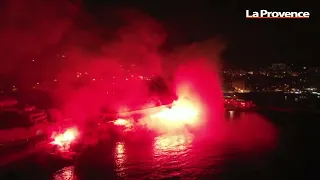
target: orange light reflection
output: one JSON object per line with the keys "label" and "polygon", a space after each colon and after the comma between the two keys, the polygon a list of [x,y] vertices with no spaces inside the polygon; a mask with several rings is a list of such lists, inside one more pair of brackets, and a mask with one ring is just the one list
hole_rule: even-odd
{"label": "orange light reflection", "polygon": [[183,151],[187,149],[188,146],[190,146],[193,139],[193,138],[191,135],[187,134],[179,134],[177,135],[167,135],[159,136],[155,138],[155,144],[154,142],[155,148],[155,153],[159,155],[162,155],[167,153],[178,152],[178,153]]}
{"label": "orange light reflection", "polygon": [[68,166],[70,167],[66,167],[56,172],[53,177],[54,179],[55,180],[77,180],[77,179],[74,172],[74,167],[72,166]]}
{"label": "orange light reflection", "polygon": [[116,144],[115,155],[115,161],[118,173],[119,176],[124,177],[125,175],[125,168],[126,170],[125,165],[126,159],[127,157],[126,158],[125,144],[123,142],[119,142]]}

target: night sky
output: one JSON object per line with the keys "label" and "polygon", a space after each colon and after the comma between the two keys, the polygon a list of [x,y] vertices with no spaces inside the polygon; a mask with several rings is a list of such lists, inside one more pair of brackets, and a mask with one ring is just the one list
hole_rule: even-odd
{"label": "night sky", "polygon": [[[118,30],[125,27],[129,21],[121,17],[122,13],[132,10],[151,17],[152,21],[156,20],[156,26],[162,25],[166,34],[165,43],[161,42],[160,52],[165,52],[169,54],[180,46],[190,47],[193,43],[204,44],[215,37],[219,37],[226,46],[221,58],[224,65],[237,68],[262,67],[274,62],[282,62],[303,65],[320,65],[316,52],[318,42],[316,33],[320,31],[317,12],[314,7],[318,7],[316,3],[312,4],[299,1],[298,3],[288,2],[260,3],[247,3],[232,1],[212,1],[208,0],[186,1],[155,0],[151,1],[143,0],[138,1],[128,0],[38,0],[2,0],[0,7],[0,63],[0,74],[26,74],[30,77],[33,72],[37,72],[44,76],[44,74],[58,74],[62,67],[72,67],[83,62],[74,62],[56,58],[58,53],[69,53],[72,48],[81,46],[82,50],[100,53],[105,46],[119,38]],[[310,11],[311,19],[245,19],[245,9],[258,11],[264,9],[278,11]],[[70,60],[81,59],[81,52],[77,52],[76,57],[68,56]],[[158,29],[149,30],[148,35],[157,34]],[[132,17],[136,20],[145,21],[144,16]],[[211,45],[200,47],[206,50],[210,49]],[[159,43],[152,40],[154,44]],[[31,59],[36,59],[35,63]]]}
{"label": "night sky", "polygon": [[[247,66],[257,66],[266,65],[273,62],[281,62],[308,65],[320,65],[320,62],[317,57],[315,51],[318,40],[316,40],[316,32],[319,32],[319,23],[316,23],[317,17],[314,4],[299,1],[296,3],[279,1],[272,3],[268,0],[268,4],[264,3],[247,3],[231,1],[224,1],[224,3],[203,0],[191,1],[170,1],[166,0],[158,1],[132,1],[89,0],[84,2],[89,12],[96,12],[103,7],[133,7],[147,13],[158,20],[164,25],[169,37],[164,48],[169,48],[181,44],[190,43],[204,40],[218,35],[223,37],[229,43],[223,57],[225,63],[235,67]],[[295,19],[291,20],[285,19],[245,19],[245,9],[254,10],[258,10],[263,9],[279,11],[311,11],[311,19]]]}

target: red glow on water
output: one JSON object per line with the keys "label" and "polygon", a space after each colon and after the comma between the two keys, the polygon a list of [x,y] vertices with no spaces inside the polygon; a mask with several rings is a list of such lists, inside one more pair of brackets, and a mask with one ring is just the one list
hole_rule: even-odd
{"label": "red glow on water", "polygon": [[154,146],[155,146],[156,153],[164,155],[162,154],[166,152],[178,151],[182,151],[188,148],[188,147],[192,142],[193,138],[194,137],[189,134],[178,134],[174,135],[165,135],[159,136],[155,138]]}
{"label": "red glow on water", "polygon": [[74,171],[74,167],[72,166],[68,166],[70,167],[65,167],[58,171],[52,176],[54,176],[54,180],[76,180],[77,178]]}
{"label": "red glow on water", "polygon": [[115,161],[117,168],[121,169],[124,168],[124,164],[126,160],[127,156],[126,158],[127,155],[125,150],[125,146],[124,143],[120,142],[119,141],[116,145],[115,157]]}

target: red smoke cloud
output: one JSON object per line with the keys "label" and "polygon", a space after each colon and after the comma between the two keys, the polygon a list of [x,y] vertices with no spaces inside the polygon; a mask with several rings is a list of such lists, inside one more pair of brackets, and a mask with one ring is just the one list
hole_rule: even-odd
{"label": "red smoke cloud", "polygon": [[[105,107],[114,111],[135,107],[145,103],[148,98],[148,87],[146,82],[140,78],[159,76],[168,77],[167,82],[173,86],[188,83],[192,84],[191,90],[199,95],[202,101],[209,104],[213,103],[218,104],[214,109],[220,111],[221,92],[216,67],[218,60],[222,45],[220,41],[212,40],[194,44],[179,48],[176,52],[162,53],[160,48],[166,40],[167,36],[161,24],[146,14],[133,10],[128,9],[113,11],[107,18],[116,17],[121,25],[117,28],[96,23],[92,17],[82,8],[80,3],[71,3],[63,0],[43,2],[39,0],[32,0],[27,2],[20,0],[6,1],[1,22],[4,26],[0,29],[2,42],[0,48],[4,49],[0,55],[4,59],[10,59],[9,66],[21,70],[20,74],[24,74],[23,78],[30,77],[35,72],[30,69],[27,73],[23,73],[27,67],[24,63],[20,69],[18,64],[25,61],[30,62],[32,57],[48,52],[50,48],[59,46],[64,50],[63,59],[52,63],[48,67],[45,62],[37,69],[45,72],[60,66],[60,72],[54,79],[47,79],[49,83],[41,82],[37,87],[52,91],[55,100],[61,103],[66,115],[74,117],[80,121],[96,115]],[[55,83],[55,89],[50,84]],[[7,70],[9,67],[1,67]],[[46,60],[36,59],[44,62]],[[35,77],[42,75],[38,73]]]}
{"label": "red smoke cloud", "polygon": [[10,71],[21,66],[21,61],[26,60],[31,61],[31,58],[38,55],[47,48],[58,44],[73,23],[72,18],[77,14],[79,6],[69,1],[61,0],[47,0],[49,1],[33,0],[28,1],[20,0],[3,0],[0,8],[1,10],[0,21],[1,25],[0,32],[0,37],[1,41],[0,46],[1,51],[0,54],[2,64],[0,72]]}
{"label": "red smoke cloud", "polygon": [[[123,26],[119,27],[114,33],[115,37],[110,41],[105,42],[93,53],[84,48],[78,46],[73,41],[67,46],[65,67],[58,77],[59,81],[59,86],[57,91],[55,91],[56,99],[60,99],[63,103],[66,116],[73,116],[81,122],[86,119],[93,116],[98,115],[103,107],[111,111],[115,111],[131,109],[142,107],[142,104],[148,105],[148,85],[145,81],[141,81],[141,78],[150,78],[158,76],[166,77],[167,82],[172,91],[175,91],[175,86],[185,85],[186,84],[191,85],[191,91],[189,95],[199,96],[202,103],[212,104],[214,108],[210,113],[215,115],[217,119],[223,107],[219,78],[217,72],[220,53],[224,46],[219,40],[213,39],[179,48],[176,52],[162,53],[161,48],[167,37],[162,25],[154,19],[147,15],[136,11],[126,9],[126,11],[117,11],[116,15],[122,20]],[[91,35],[96,43],[98,30],[93,28],[83,33],[88,40]],[[83,85],[75,86],[75,84],[80,78]]]}
{"label": "red smoke cloud", "polygon": [[[61,99],[65,104],[64,109],[67,116],[76,116],[79,121],[98,114],[102,108],[107,106],[108,110],[115,111],[122,109],[133,108],[147,102],[146,101],[148,94],[148,87],[146,81],[141,81],[142,78],[149,78],[162,75],[162,56],[159,52],[159,48],[165,40],[166,36],[162,27],[159,23],[147,15],[134,11],[127,11],[124,13],[116,14],[121,18],[125,25],[116,30],[113,40],[105,42],[95,52],[91,52],[84,48],[73,44],[75,41],[68,45],[65,55],[66,59],[65,66],[59,76],[58,91],[55,91],[56,99]],[[91,28],[89,31],[85,32],[85,36],[90,38],[91,34],[94,40],[97,36]],[[84,85],[75,86],[75,83],[84,83]]]}
{"label": "red smoke cloud", "polygon": [[221,88],[220,80],[218,74],[218,69],[215,67],[213,62],[209,62],[208,59],[196,59],[180,66],[177,70],[175,76],[176,85],[181,87],[181,85],[188,85],[190,88],[191,94],[197,95],[200,100],[205,106],[203,106],[205,113],[209,117],[203,117],[206,119],[219,120],[223,119],[223,113],[224,109],[223,96]]}
{"label": "red smoke cloud", "polygon": [[[108,27],[104,28],[94,23],[92,18],[82,11],[81,6],[64,0],[32,0],[28,1],[18,0],[6,0],[0,19],[2,25],[0,30],[1,48],[0,56],[1,60],[0,72],[9,71],[15,69],[23,70],[27,68],[23,60],[30,61],[30,58],[46,52],[52,47],[60,45],[64,51],[62,60],[49,65],[60,67],[60,73],[54,79],[47,79],[48,83],[42,82],[38,86],[50,91],[53,95],[55,101],[59,102],[65,116],[73,117],[80,126],[88,119],[97,116],[103,108],[112,111],[126,110],[148,104],[148,87],[146,81],[141,81],[141,78],[157,76],[166,77],[170,87],[177,92],[180,98],[184,98],[202,108],[201,125],[205,125],[209,122],[212,126],[203,126],[201,130],[214,134],[217,138],[222,140],[229,139],[236,142],[245,144],[246,148],[260,140],[273,142],[274,138],[274,131],[272,126],[257,116],[252,116],[243,121],[239,121],[236,126],[224,124],[223,111],[223,99],[218,72],[221,52],[225,46],[218,38],[179,47],[173,52],[161,53],[161,47],[167,38],[165,31],[159,22],[145,14],[131,10],[117,11],[112,15],[117,17],[122,21],[122,25],[114,31]],[[251,119],[256,119],[254,126],[247,120]],[[21,77],[26,78],[30,77],[30,71]],[[41,71],[48,71],[54,67],[44,66],[48,68]],[[152,128],[152,124],[145,123]],[[255,127],[260,127],[258,132]]]}

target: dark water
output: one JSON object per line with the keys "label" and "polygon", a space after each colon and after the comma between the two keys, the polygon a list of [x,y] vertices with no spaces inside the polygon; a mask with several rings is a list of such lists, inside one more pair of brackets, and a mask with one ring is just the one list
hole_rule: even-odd
{"label": "dark water", "polygon": [[185,133],[164,135],[153,138],[129,138],[122,141],[110,142],[100,146],[87,149],[75,162],[64,161],[41,154],[34,155],[22,161],[2,169],[2,179],[48,179],[63,180],[86,179],[90,180],[97,179],[247,179],[308,179],[316,179],[320,177],[318,152],[320,152],[317,147],[320,136],[318,128],[320,124],[318,116],[311,114],[295,114],[265,112],[261,114],[254,113],[230,114],[225,125],[219,125],[215,128],[206,128],[202,131],[193,134]]}
{"label": "dark water", "polygon": [[264,93],[260,92],[254,93],[256,92],[252,92],[250,93],[241,93],[236,95],[240,97],[241,98],[251,100],[256,103],[259,107],[275,107],[292,108],[302,110],[306,110],[306,108],[309,108],[309,110],[320,110],[320,96],[315,95],[311,94],[289,94],[281,92],[268,92]]}

